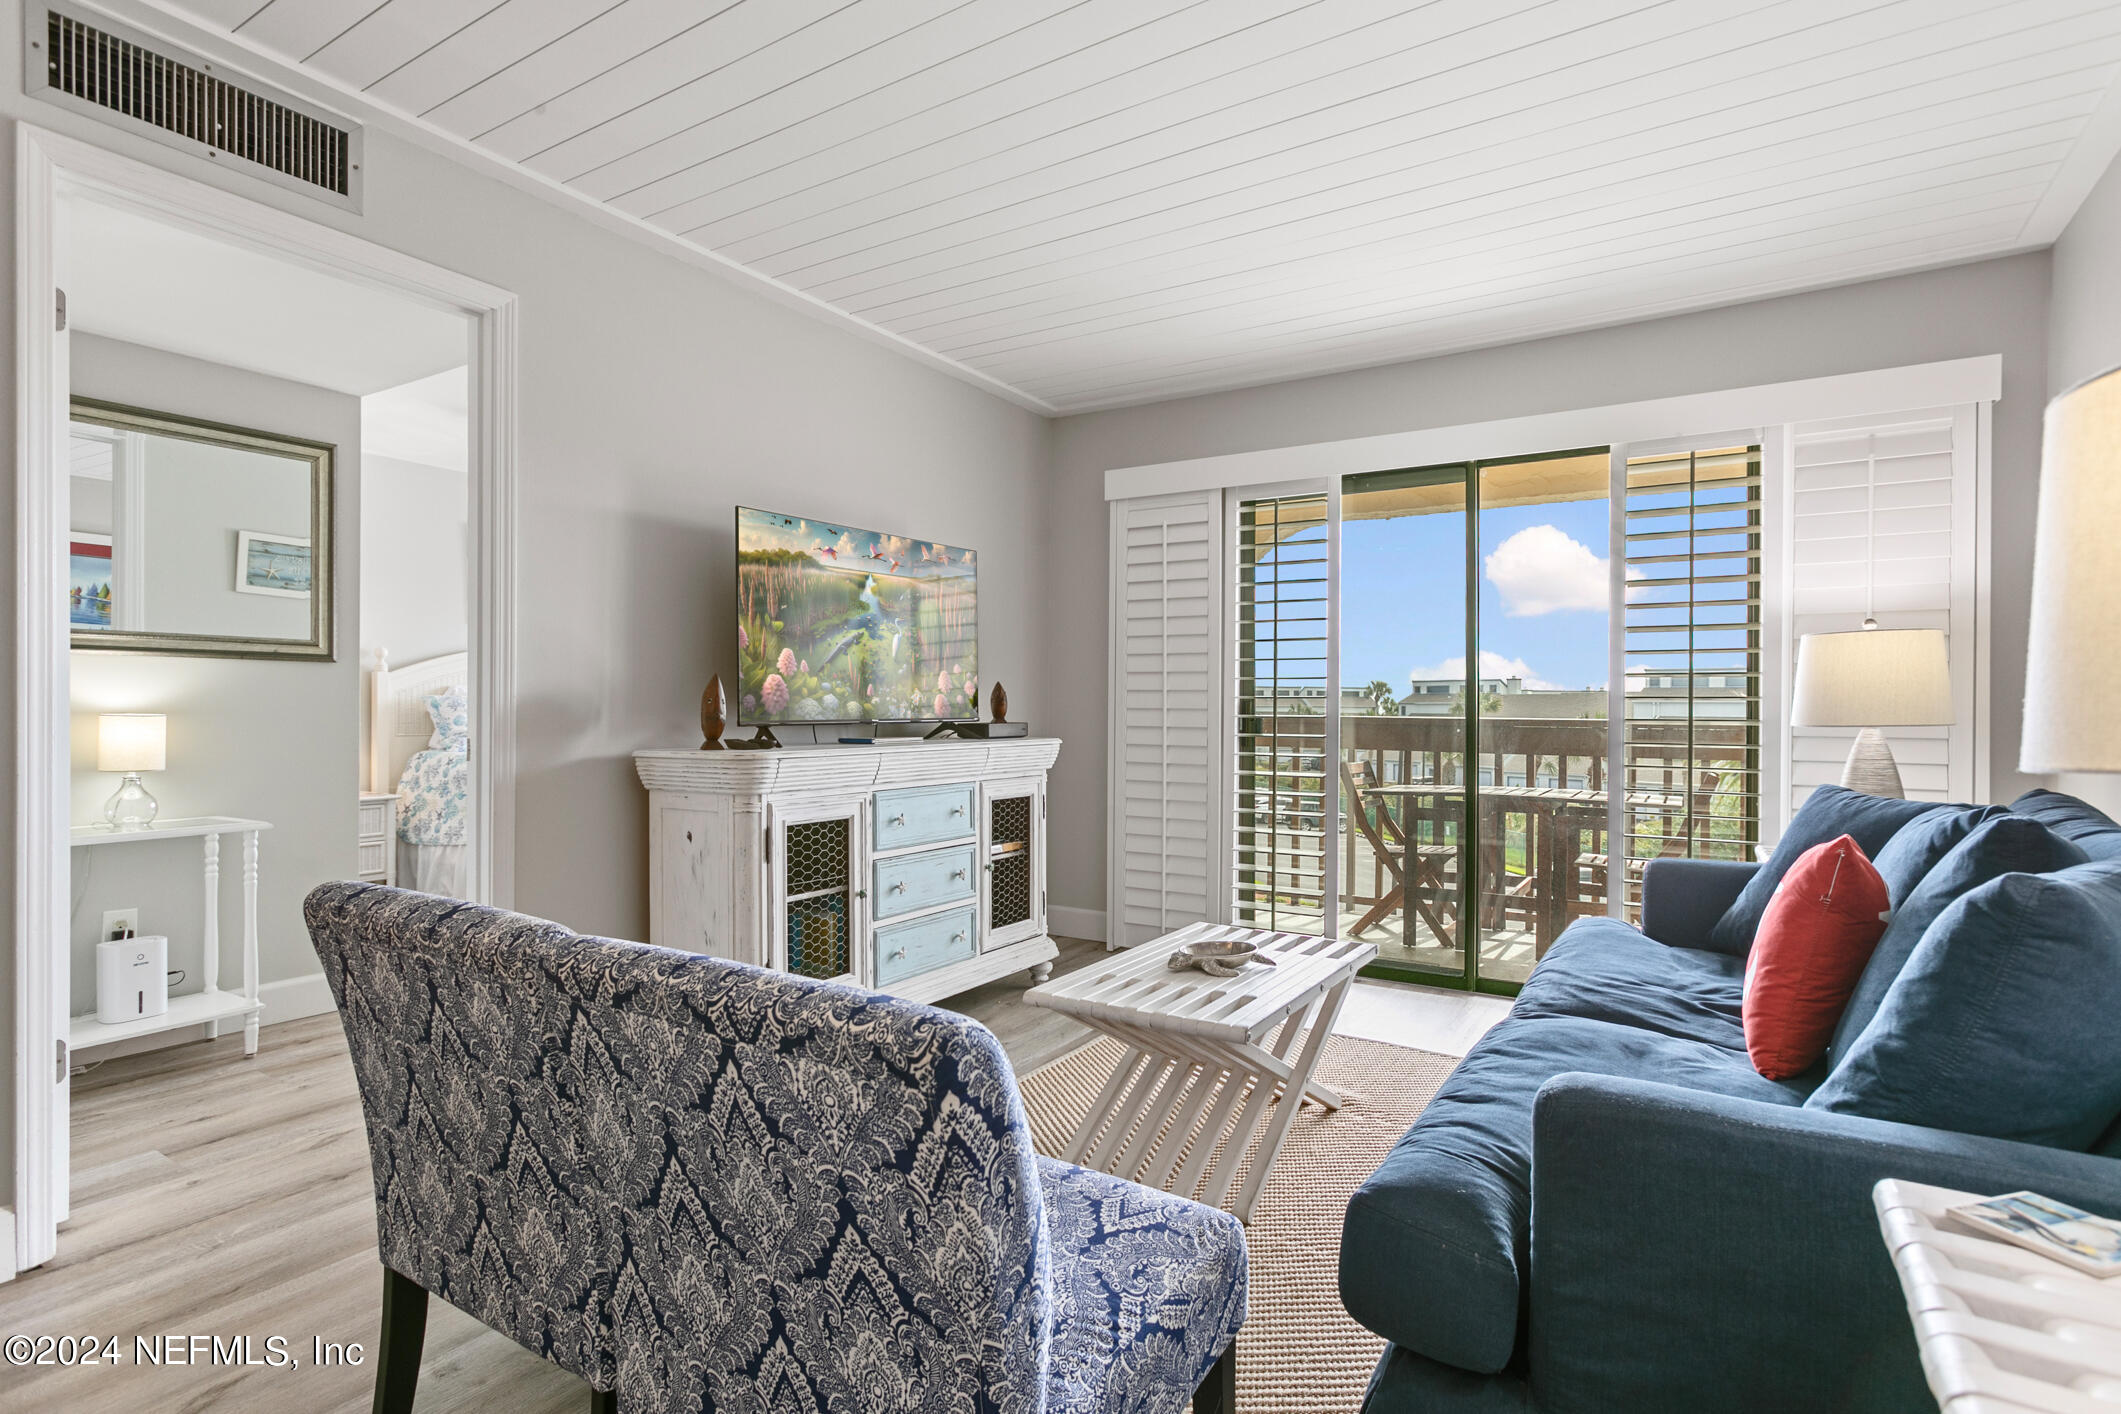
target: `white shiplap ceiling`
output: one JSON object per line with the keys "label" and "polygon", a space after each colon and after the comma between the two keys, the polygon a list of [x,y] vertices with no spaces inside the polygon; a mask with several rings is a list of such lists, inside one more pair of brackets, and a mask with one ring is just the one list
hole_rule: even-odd
{"label": "white shiplap ceiling", "polygon": [[2041,246],[2052,241],[2121,142],[2121,4],[2111,0],[1426,0],[169,0],[147,0],[367,99],[916,345],[1053,411],[1113,406],[1487,345]]}

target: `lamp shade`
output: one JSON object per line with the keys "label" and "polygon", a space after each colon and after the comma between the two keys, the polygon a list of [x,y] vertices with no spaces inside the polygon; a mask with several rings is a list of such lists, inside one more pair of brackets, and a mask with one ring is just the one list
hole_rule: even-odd
{"label": "lamp shade", "polygon": [[2113,637],[2121,620],[2121,558],[2114,541],[2121,528],[2121,369],[2114,369],[2057,396],[2046,410],[2034,564],[2021,769],[2029,773],[2121,770],[2121,656]]}
{"label": "lamp shade", "polygon": [[1805,635],[1799,640],[1791,723],[1799,727],[1874,727],[1951,724],[1954,717],[1946,640],[1942,631],[1931,629],[1899,630],[1869,629]]}
{"label": "lamp shade", "polygon": [[166,757],[166,717],[162,714],[127,713],[99,715],[97,766],[98,771],[119,773],[164,770]]}

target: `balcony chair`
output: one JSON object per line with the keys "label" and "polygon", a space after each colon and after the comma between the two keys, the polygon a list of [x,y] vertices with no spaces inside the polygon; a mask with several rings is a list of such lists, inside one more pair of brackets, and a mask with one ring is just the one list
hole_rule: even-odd
{"label": "balcony chair", "polygon": [[1349,936],[1358,938],[1365,930],[1379,925],[1408,899],[1407,873],[1410,856],[1416,880],[1411,904],[1443,947],[1455,946],[1455,932],[1429,900],[1428,890],[1445,899],[1455,898],[1455,888],[1446,875],[1459,850],[1452,844],[1414,844],[1381,803],[1373,822],[1367,796],[1376,787],[1369,761],[1342,760],[1342,781],[1352,806],[1352,820],[1393,883],[1348,930]]}
{"label": "balcony chair", "polygon": [[994,1036],[969,1018],[848,988],[683,953],[585,936],[521,915],[378,886],[334,882],[309,894],[305,914],[346,1032],[365,1112],[385,1280],[375,1411],[411,1411],[430,1292],[589,1382],[592,1411],[663,1414],[733,1408],[993,1411],[997,1414],[1176,1414],[1192,1396],[1196,1414],[1224,1414],[1234,1402],[1234,1339],[1247,1305],[1246,1245],[1240,1224],[1225,1212],[1036,1155],[1011,1070]]}

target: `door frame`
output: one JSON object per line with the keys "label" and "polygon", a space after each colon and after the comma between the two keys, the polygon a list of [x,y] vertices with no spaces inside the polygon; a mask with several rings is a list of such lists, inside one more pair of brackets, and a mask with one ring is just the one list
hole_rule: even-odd
{"label": "door frame", "polygon": [[56,309],[59,210],[65,198],[98,201],[467,318],[470,394],[468,648],[473,732],[482,745],[472,758],[472,892],[481,901],[506,908],[513,900],[515,810],[517,300],[509,291],[414,258],[327,225],[50,130],[16,124],[16,487],[14,925],[14,1240],[0,1256],[0,1279],[51,1259],[68,1204],[63,1182],[69,1085],[61,1052],[67,1025],[69,960],[49,940],[67,938],[69,914],[69,632],[64,611],[66,502],[62,446],[67,398]]}

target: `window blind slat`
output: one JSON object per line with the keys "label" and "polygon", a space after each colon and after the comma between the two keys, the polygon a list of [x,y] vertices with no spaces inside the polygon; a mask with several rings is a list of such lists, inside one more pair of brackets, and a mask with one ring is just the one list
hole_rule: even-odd
{"label": "window blind slat", "polygon": [[1230,883],[1233,921],[1256,927],[1312,932],[1322,929],[1327,875],[1323,813],[1331,774],[1325,761],[1326,712],[1337,708],[1337,694],[1329,692],[1327,499],[1323,494],[1249,499],[1239,506],[1234,547],[1236,749],[1232,782]]}
{"label": "window blind slat", "polygon": [[[1631,458],[1626,469],[1625,546],[1629,596],[1619,630],[1628,672],[1620,737],[1628,798],[1621,805],[1629,858],[1671,857],[1747,858],[1760,836],[1757,792],[1761,743],[1761,467],[1759,447]],[[1629,914],[1639,907],[1639,882],[1629,880]]]}

